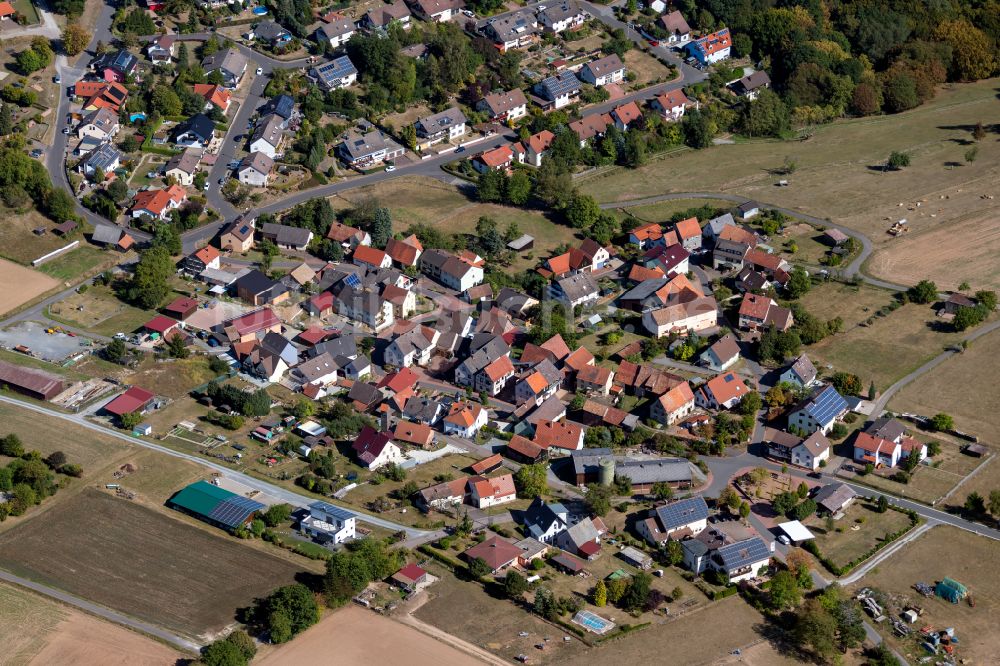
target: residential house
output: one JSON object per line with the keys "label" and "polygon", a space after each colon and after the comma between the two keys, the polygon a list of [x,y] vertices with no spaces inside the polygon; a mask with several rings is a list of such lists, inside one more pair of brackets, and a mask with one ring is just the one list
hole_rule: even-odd
{"label": "residential house", "polygon": [[681,540],[685,537],[694,536],[706,529],[708,524],[708,507],[704,499],[700,496],[679,500],[659,506],[651,510],[647,518],[636,523],[637,532],[652,546],[659,547],[669,539]]}
{"label": "residential house", "polygon": [[678,243],[674,244],[658,245],[651,248],[643,254],[642,259],[644,267],[652,269],[658,269],[662,275],[666,276],[686,274],[690,269],[690,258],[691,254]]}
{"label": "residential house", "polygon": [[280,154],[284,140],[283,125],[284,121],[279,115],[271,113],[258,120],[250,140],[249,149],[250,153],[262,153],[273,160]]}
{"label": "residential house", "polygon": [[382,250],[366,245],[360,245],[355,248],[351,258],[354,264],[360,266],[366,266],[374,269],[391,267],[392,261],[388,254]]}
{"label": "residential house", "polygon": [[810,435],[798,446],[792,450],[791,463],[795,465],[815,471],[824,465],[824,462],[829,460],[831,451],[831,443],[819,430]]}
{"label": "residential house", "polygon": [[593,113],[583,117],[579,120],[571,122],[568,127],[576,134],[580,141],[580,147],[583,148],[595,137],[602,137],[605,133],[608,127],[614,123],[609,113]]}
{"label": "residential house", "polygon": [[400,449],[392,440],[387,433],[377,431],[369,426],[364,426],[352,444],[352,448],[356,455],[360,464],[370,470],[374,470],[387,465],[399,464],[403,462],[404,458]]}
{"label": "residential house", "polygon": [[120,126],[117,113],[106,107],[102,107],[88,113],[77,127],[77,136],[81,139],[88,137],[94,138],[101,142],[111,141],[119,131]]}
{"label": "residential house", "polygon": [[248,58],[234,46],[216,52],[206,57],[202,62],[202,66],[207,76],[217,71],[221,74],[223,85],[231,89],[238,86],[247,69]]}
{"label": "residential house", "polygon": [[695,396],[688,382],[683,382],[672,388],[653,401],[650,407],[650,417],[663,425],[671,426],[687,417],[693,412],[695,405]]}
{"label": "residential house", "polygon": [[749,391],[743,380],[731,371],[717,376],[708,381],[695,392],[695,404],[704,409],[730,409],[740,402]]}
{"label": "residential house", "polygon": [[91,153],[83,160],[79,163],[77,169],[86,176],[90,177],[100,173],[105,178],[120,167],[122,154],[111,143],[105,143]]}
{"label": "residential house", "polygon": [[739,311],[739,317],[738,324],[741,329],[748,330],[759,330],[772,326],[781,331],[786,331],[795,323],[790,309],[779,306],[770,297],[749,293],[744,294]]}
{"label": "residential house", "polygon": [[687,44],[687,49],[690,55],[697,59],[703,65],[711,65],[730,57],[732,41],[728,28],[724,28],[718,31],[694,40]]}
{"label": "residential house", "polygon": [[858,495],[857,493],[844,483],[836,482],[822,486],[813,497],[819,510],[832,516],[841,513],[847,509]]}
{"label": "residential house", "polygon": [[349,87],[357,82],[358,71],[347,55],[336,57],[330,61],[314,67],[309,70],[308,77],[326,91],[330,91]]}
{"label": "residential house", "polygon": [[347,43],[357,30],[355,23],[352,19],[339,15],[335,15],[332,20],[316,29],[315,39],[320,46],[324,46],[329,43],[330,48],[336,50]]}
{"label": "residential house", "polygon": [[537,14],[538,22],[546,32],[557,34],[569,30],[575,30],[581,27],[586,20],[587,14],[580,8],[578,4],[570,0],[548,6]]}
{"label": "residential house", "polygon": [[108,52],[95,58],[90,67],[103,81],[111,83],[125,83],[129,77],[135,77],[138,72],[138,60],[135,55],[124,49],[112,52]]}
{"label": "residential house", "polygon": [[269,178],[274,165],[273,159],[263,152],[253,152],[242,159],[237,169],[238,181],[243,184],[258,187],[267,187]]}
{"label": "residential house", "polygon": [[594,86],[601,87],[622,81],[625,76],[625,67],[617,53],[585,63],[578,74],[581,80]]}
{"label": "residential house", "polygon": [[88,111],[100,108],[108,108],[117,113],[126,102],[129,95],[128,89],[120,83],[110,83],[102,81],[78,81],[74,87],[74,96],[82,99],[81,105],[82,109]]}
{"label": "residential house", "polygon": [[338,147],[338,155],[349,167],[360,169],[367,169],[401,156],[405,153],[405,149],[382,131],[378,130],[373,130],[364,134],[353,131],[349,132],[345,139]]}
{"label": "residential house", "polygon": [[442,421],[442,427],[445,434],[455,435],[469,439],[474,438],[479,431],[487,424],[488,412],[479,404],[466,401],[456,401],[450,406],[449,411]]}
{"label": "residential house", "polygon": [[493,478],[473,477],[469,479],[470,503],[479,509],[483,509],[508,503],[516,500],[516,491],[512,474],[508,473]]}
{"label": "residential house", "polygon": [[202,113],[197,113],[178,125],[173,132],[173,140],[177,145],[202,148],[206,148],[215,137],[215,124],[209,117]]}
{"label": "residential house", "polygon": [[265,42],[273,48],[276,48],[291,41],[292,37],[290,32],[274,21],[261,21],[251,28],[246,35],[250,41],[258,41]]}
{"label": "residential house", "polygon": [[182,262],[182,268],[189,273],[193,275],[198,275],[207,269],[221,269],[221,256],[219,250],[209,245],[207,245],[186,256]]}
{"label": "residential house", "polygon": [[588,272],[581,272],[566,277],[551,283],[547,286],[548,293],[550,297],[560,302],[571,310],[577,306],[588,306],[597,302],[600,294],[598,286],[592,275]]}
{"label": "residential house", "polygon": [[529,137],[527,141],[523,143],[519,143],[515,145],[515,153],[520,163],[528,164],[536,167],[540,167],[543,159],[547,153],[550,146],[555,139],[555,135],[546,129]]}
{"label": "residential house", "polygon": [[855,461],[862,464],[869,463],[877,467],[895,468],[902,456],[902,448],[898,442],[873,435],[867,432],[857,432],[853,447]]}
{"label": "residential house", "polygon": [[[462,557],[468,562],[476,560],[482,560],[494,575],[498,574],[519,561],[523,554],[522,549],[510,541],[498,536],[493,536],[478,544],[471,547],[462,553]],[[419,0],[425,3],[429,0]]]}
{"label": "residential house", "polygon": [[509,172],[513,163],[514,155],[512,149],[508,146],[504,145],[499,147],[487,150],[478,154],[472,159],[471,164],[478,173],[485,173],[498,170],[506,172]]}
{"label": "residential house", "polygon": [[411,13],[404,0],[396,0],[388,4],[382,4],[368,11],[361,19],[360,26],[367,30],[386,30],[394,23],[405,29],[411,28]]}
{"label": "residential house", "polygon": [[732,334],[726,334],[710,346],[699,358],[701,364],[718,373],[726,370],[737,362],[740,357],[740,349],[736,339]]}
{"label": "residential house", "polygon": [[287,299],[289,294],[288,289],[278,281],[273,280],[260,271],[255,269],[239,278],[235,283],[235,291],[238,298],[251,305],[277,304]]}
{"label": "residential house", "polygon": [[416,235],[411,235],[401,240],[390,238],[386,245],[385,252],[391,258],[392,262],[403,268],[416,266],[421,253],[423,252],[423,247]]}
{"label": "residential house", "polygon": [[390,577],[391,582],[402,589],[407,592],[415,592],[425,586],[434,579],[422,568],[414,563],[410,563],[402,568]]}
{"label": "residential house", "polygon": [[265,335],[270,332],[280,332],[282,323],[275,313],[269,308],[262,309],[247,313],[223,323],[222,328],[231,342],[246,342],[255,340],[258,336]]}
{"label": "residential house", "polygon": [[426,513],[432,510],[447,510],[462,504],[465,497],[468,481],[468,477],[462,477],[434,485],[420,490],[415,496],[414,500],[417,507],[422,511]]}
{"label": "residential house", "polygon": [[188,148],[183,152],[172,157],[165,166],[164,175],[168,178],[173,178],[180,184],[189,187],[193,185],[203,153],[200,149],[194,148]]}
{"label": "residential house", "polygon": [[148,43],[146,50],[147,55],[153,65],[169,64],[176,53],[176,36],[171,34],[160,35],[160,36]]}
{"label": "residential house", "polygon": [[309,514],[300,521],[300,531],[325,545],[334,545],[354,539],[356,535],[356,514],[323,501],[314,501],[309,506]]}
{"label": "residential house", "polygon": [[725,575],[731,584],[757,577],[762,569],[770,563],[771,552],[769,546],[759,537],[755,536],[747,539],[724,545],[712,552],[706,565]]}
{"label": "residential house", "polygon": [[755,100],[759,95],[761,91],[770,87],[771,81],[769,76],[765,71],[759,70],[738,80],[732,87],[734,92],[738,95],[750,101]]}
{"label": "residential house", "polygon": [[537,406],[556,393],[562,383],[563,375],[549,360],[544,360],[531,369],[525,372],[515,386],[515,397],[518,404],[532,402]]}
{"label": "residential house", "polygon": [[806,354],[802,354],[787,368],[779,375],[779,382],[786,382],[804,388],[808,388],[816,382],[818,374],[814,365]]}
{"label": "residential house", "polygon": [[465,6],[463,0],[411,0],[408,4],[415,15],[422,20],[432,22],[447,22],[459,15],[459,13]]}
{"label": "residential house", "polygon": [[313,237],[313,233],[309,229],[274,223],[264,223],[258,232],[260,240],[269,240],[282,249],[306,250]]}
{"label": "residential house", "polygon": [[629,242],[637,246],[642,250],[658,245],[662,245],[664,236],[662,228],[659,223],[653,222],[634,227],[629,233]]}
{"label": "residential house", "polygon": [[572,525],[568,529],[557,534],[554,540],[556,545],[569,553],[588,560],[593,560],[600,554],[601,546],[600,538],[601,530],[593,519],[587,517]]}
{"label": "residential house", "polygon": [[748,243],[740,241],[723,238],[719,238],[716,242],[713,252],[713,267],[717,270],[723,271],[730,270],[738,270],[743,268],[746,256],[751,247]]}
{"label": "residential house", "polygon": [[812,395],[804,400],[790,411],[788,415],[789,428],[795,428],[804,433],[820,432],[825,435],[829,433],[836,421],[848,411],[848,404],[832,385],[827,385],[816,388]]}
{"label": "residential house", "polygon": [[541,420],[536,424],[533,442],[542,448],[550,450],[571,451],[583,449],[585,429],[580,425],[566,421]]}
{"label": "residential house", "polygon": [[221,249],[237,253],[243,253],[247,252],[252,248],[254,241],[254,233],[255,229],[252,220],[248,221],[241,216],[225,227],[221,233],[219,239]]}
{"label": "residential house", "polygon": [[679,10],[674,10],[660,16],[657,22],[668,34],[666,41],[669,46],[676,48],[682,48],[689,42],[691,30],[682,14]]}
{"label": "residential house", "polygon": [[488,20],[481,30],[488,39],[492,40],[497,50],[501,53],[514,49],[521,49],[529,46],[537,41],[539,29],[535,14],[529,8],[504,14]]}
{"label": "residential house", "polygon": [[337,381],[339,367],[334,358],[329,353],[325,352],[307,359],[292,368],[291,373],[293,379],[302,385],[312,385],[318,387],[324,387]]}
{"label": "residential house", "polygon": [[545,78],[534,86],[535,93],[547,103],[543,106],[546,110],[562,108],[574,102],[579,96],[581,89],[581,82],[573,72],[565,72]]}
{"label": "residential house", "polygon": [[192,89],[194,93],[205,99],[205,105],[203,109],[206,113],[215,108],[223,113],[227,113],[231,100],[231,91],[220,85],[212,84],[193,84]]}
{"label": "residential house", "polygon": [[359,322],[368,326],[377,333],[392,325],[395,320],[393,304],[383,298],[377,288],[367,287],[356,288],[350,284],[342,283],[333,289],[333,308],[338,314]]}
{"label": "residential house", "polygon": [[187,200],[186,191],[178,185],[172,185],[165,189],[153,189],[138,192],[134,198],[130,211],[132,219],[136,219],[146,216],[160,220],[166,220],[170,218],[170,211],[174,210]]}
{"label": "residential house", "polygon": [[435,329],[422,325],[416,325],[404,334],[398,336],[389,343],[382,352],[385,364],[400,368],[409,367],[413,365],[424,366],[428,364],[436,347],[440,332]]}
{"label": "residential house", "polygon": [[580,368],[576,373],[575,382],[577,391],[587,394],[609,395],[613,384],[614,373],[611,369],[606,367],[589,364]]}
{"label": "residential house", "polygon": [[402,442],[411,446],[418,446],[424,449],[428,449],[434,444],[434,432],[430,426],[422,423],[407,421],[399,421],[393,431],[393,437],[395,441]]}
{"label": "residential house", "polygon": [[523,514],[523,525],[527,536],[545,544],[552,544],[557,536],[569,528],[570,520],[569,513],[566,507],[560,503],[546,503],[540,497],[536,497]]}
{"label": "residential house", "polygon": [[767,276],[763,273],[754,270],[751,266],[747,265],[742,268],[735,278],[735,283],[738,290],[742,293],[750,292],[759,293],[765,291],[770,287],[771,283]]}
{"label": "residential house", "polygon": [[[368,232],[333,221],[326,235],[327,238],[341,244],[344,249],[349,251],[361,245],[371,245],[371,238]],[[390,238],[389,242],[390,244],[395,240]]]}
{"label": "residential house", "polygon": [[717,327],[718,307],[714,297],[708,296],[695,296],[690,298],[685,296],[678,301],[657,309],[646,310],[642,316],[642,322],[647,331],[659,338],[675,333],[679,333],[683,335],[705,331]]}
{"label": "residential house", "polygon": [[621,131],[627,131],[631,123],[641,118],[642,113],[638,106],[633,100],[627,103],[616,107],[611,111],[611,116],[617,129]]}
{"label": "residential house", "polygon": [[523,93],[520,89],[516,88],[506,92],[492,93],[486,96],[477,103],[476,110],[486,112],[491,120],[495,122],[506,122],[515,120],[527,115],[527,100]]}
{"label": "residential house", "polygon": [[667,121],[678,121],[684,116],[685,110],[693,104],[684,93],[683,90],[679,88],[662,93],[655,98],[651,104],[651,107],[662,115]]}
{"label": "residential house", "polygon": [[466,262],[455,256],[440,250],[432,249],[419,254],[418,265],[422,272],[445,286],[458,292],[463,292],[483,282],[484,274],[481,266],[476,266]]}
{"label": "residential house", "polygon": [[452,141],[461,137],[466,133],[466,118],[460,109],[452,107],[441,112],[418,119],[414,125],[416,132],[418,148],[425,149],[444,141]]}

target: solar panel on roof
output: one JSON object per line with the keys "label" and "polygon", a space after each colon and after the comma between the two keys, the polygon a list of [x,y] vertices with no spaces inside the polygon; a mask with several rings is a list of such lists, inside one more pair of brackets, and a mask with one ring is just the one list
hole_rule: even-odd
{"label": "solar panel on roof", "polygon": [[352,273],[343,279],[349,285],[356,288],[361,288],[361,281],[359,277],[356,273]]}
{"label": "solar panel on roof", "polygon": [[321,501],[317,501],[310,504],[310,508],[322,511],[342,521],[355,517],[355,514],[340,507]]}
{"label": "solar panel on roof", "polygon": [[708,517],[708,508],[703,498],[695,497],[674,502],[657,508],[656,513],[664,529],[670,530]]}
{"label": "solar panel on roof", "polygon": [[807,410],[817,422],[824,424],[828,423],[838,414],[847,408],[847,403],[831,385],[818,394],[813,400],[807,408]]}
{"label": "solar panel on roof", "polygon": [[251,514],[266,508],[262,503],[244,497],[234,496],[219,503],[208,515],[211,520],[230,527],[237,527],[243,524]]}

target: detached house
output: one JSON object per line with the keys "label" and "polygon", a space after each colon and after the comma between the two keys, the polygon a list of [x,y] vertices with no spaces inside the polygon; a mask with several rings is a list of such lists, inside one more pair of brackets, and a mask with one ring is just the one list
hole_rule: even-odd
{"label": "detached house", "polygon": [[453,255],[440,250],[432,249],[419,254],[418,265],[423,273],[447,287],[459,292],[463,292],[483,282],[484,276],[482,267],[470,264]]}
{"label": "detached house", "polygon": [[389,4],[384,4],[368,11],[360,22],[361,27],[370,30],[385,30],[395,23],[406,29],[411,28],[411,13],[404,0],[396,0]]}
{"label": "detached house", "polygon": [[779,461],[815,471],[819,468],[822,461],[830,459],[830,441],[818,430],[805,439],[801,438],[794,434],[766,427],[763,438],[767,445],[767,451],[769,456]]}
{"label": "detached house", "polygon": [[658,398],[653,401],[650,407],[650,416],[658,422],[667,426],[671,426],[685,418],[693,412],[695,405],[695,396],[688,382],[684,382],[672,388]]}
{"label": "detached house", "polygon": [[598,286],[590,272],[580,272],[550,283],[547,287],[548,293],[550,297],[560,302],[571,310],[577,306],[586,306],[598,302],[600,293]]}
{"label": "detached house", "polygon": [[662,28],[668,33],[667,43],[674,48],[680,48],[684,46],[689,42],[691,30],[683,15],[677,10],[675,10],[663,15],[657,21]]}
{"label": "detached house", "polygon": [[358,435],[353,444],[352,448],[358,458],[359,464],[371,470],[377,469],[390,464],[399,464],[403,462],[404,458],[400,449],[391,439],[387,433],[379,432],[366,425]]}
{"label": "detached house", "polygon": [[91,64],[91,69],[97,73],[105,82],[114,83],[125,83],[128,78],[136,75],[138,70],[138,60],[135,55],[124,49],[114,52],[110,52],[96,58]]}
{"label": "detached house", "polygon": [[231,251],[229,252],[243,253],[247,252],[252,248],[254,241],[254,228],[253,221],[248,221],[240,217],[223,229],[219,238],[221,249]]}
{"label": "detached house", "polygon": [[523,93],[520,89],[516,88],[506,92],[494,93],[487,95],[477,103],[476,110],[487,113],[493,122],[504,122],[519,119],[527,114],[527,100]]}
{"label": "detached house", "polygon": [[316,41],[322,46],[328,44],[333,49],[338,49],[349,41],[356,31],[356,27],[353,20],[336,14],[331,21],[321,26],[316,30],[315,37]]}
{"label": "detached house", "polygon": [[746,330],[759,330],[773,326],[780,331],[786,331],[795,323],[790,310],[780,306],[774,301],[768,297],[747,292],[744,296],[739,311],[739,328]]}
{"label": "detached house", "polygon": [[690,42],[687,45],[687,51],[703,65],[710,65],[730,57],[732,41],[729,31],[726,27],[720,30]]}
{"label": "detached house", "polygon": [[174,178],[179,184],[186,186],[193,186],[194,178],[198,171],[198,167],[204,153],[199,149],[195,148],[190,148],[171,158],[167,163],[165,167],[165,176]]}
{"label": "detached house", "polygon": [[77,135],[80,139],[91,137],[101,142],[111,141],[121,128],[118,119],[118,114],[107,108],[100,108],[86,115],[77,128]]}
{"label": "detached house", "polygon": [[686,537],[695,536],[707,528],[708,522],[708,506],[701,496],[679,500],[657,507],[650,511],[649,517],[636,523],[637,532],[652,546],[659,547],[670,539],[680,541]]}
{"label": "detached house", "polygon": [[347,55],[337,57],[330,61],[316,66],[309,70],[308,78],[316,83],[325,91],[330,91],[348,87],[357,82],[358,71]]}
{"label": "detached house", "polygon": [[[360,229],[348,226],[336,221],[331,223],[331,225],[325,237],[340,244],[346,250],[351,250],[361,245],[371,245],[371,238],[369,233]],[[395,239],[390,239],[389,244],[393,243]]]}
{"label": "detached house", "polygon": [[474,169],[479,173],[486,173],[490,171],[500,171],[509,172],[513,163],[514,155],[512,149],[508,146],[504,145],[496,148],[481,152],[472,159],[471,163]]}
{"label": "detached house", "polygon": [[812,385],[816,381],[818,374],[816,368],[806,354],[802,354],[786,369],[779,375],[779,382],[786,382],[801,387],[806,388]]}
{"label": "detached house", "polygon": [[432,22],[447,22],[458,16],[461,9],[465,6],[463,0],[412,0],[409,5],[414,14],[422,20]]}
{"label": "detached house", "polygon": [[274,163],[273,159],[263,152],[254,152],[243,158],[237,168],[238,179],[240,183],[256,187],[267,187],[270,175],[273,169]]}
{"label": "detached house", "polygon": [[516,497],[516,491],[513,479],[513,475],[508,473],[500,476],[491,478],[473,477],[469,478],[470,498],[470,503],[479,509],[483,509],[515,501]]}
{"label": "detached house", "polygon": [[586,14],[575,2],[564,1],[547,7],[538,13],[537,18],[538,22],[546,32],[557,34],[569,30],[575,30],[581,27],[586,20]]}
{"label": "detached house", "polygon": [[547,130],[543,131],[533,135],[524,143],[519,142],[513,146],[513,152],[519,163],[527,164],[537,167],[541,166],[542,161],[555,137],[553,133]]}
{"label": "detached house", "polygon": [[610,114],[606,113],[601,114],[593,113],[569,124],[569,128],[576,134],[580,141],[580,147],[583,148],[595,137],[603,137],[608,127],[613,124]]}
{"label": "detached house", "polygon": [[418,119],[414,125],[416,131],[418,148],[424,149],[444,141],[452,141],[466,134],[466,125],[467,121],[461,110],[456,107],[452,107],[441,112]]}
{"label": "detached house", "polygon": [[672,300],[671,304],[658,308],[644,311],[642,315],[643,326],[652,334],[659,338],[675,333],[685,335],[699,332],[714,328],[717,324],[718,312],[718,306],[714,297],[687,294],[676,300]]}
{"label": "detached house", "polygon": [[221,74],[224,86],[231,89],[238,86],[247,69],[248,61],[247,57],[234,47],[230,47],[216,52],[206,57],[202,62],[202,66],[207,76],[217,71]]}
{"label": "detached house", "polygon": [[365,134],[360,134],[354,131],[350,132],[337,149],[338,155],[348,166],[360,169],[366,169],[401,156],[405,153],[405,149],[382,131],[378,130],[373,130]]}
{"label": "detached house", "polygon": [[651,107],[662,115],[667,121],[676,121],[681,119],[684,115],[685,111],[692,103],[680,88],[662,93],[655,98],[651,104]]}
{"label": "detached house", "polygon": [[[858,432],[854,444],[854,461],[863,464],[873,464],[876,468],[883,467],[895,468],[904,455],[904,450],[900,442],[866,432]],[[909,453],[915,453],[922,458],[926,456],[926,447],[911,446]]]}
{"label": "detached house", "polygon": [[546,503],[540,497],[536,497],[523,514],[523,525],[528,536],[544,544],[552,544],[557,536],[568,529],[570,522],[569,513],[566,507],[560,503]]}
{"label": "detached house", "polygon": [[741,378],[732,372],[718,375],[699,387],[695,395],[695,404],[704,409],[730,409],[740,402],[749,390]]}
{"label": "detached house", "polygon": [[628,130],[631,124],[642,117],[642,113],[637,104],[633,101],[616,107],[611,111],[611,116],[617,129],[623,132]]}
{"label": "detached house", "polygon": [[742,78],[732,86],[735,93],[740,96],[748,100],[754,100],[759,96],[760,91],[770,87],[771,81],[766,71],[758,70],[749,75]]}
{"label": "detached house", "polygon": [[536,41],[539,30],[535,14],[528,9],[506,14],[488,20],[482,31],[485,36],[493,41],[496,48],[501,54],[513,49],[519,49],[527,47]]}
{"label": "detached house", "polygon": [[265,42],[274,47],[284,44],[291,41],[292,37],[290,32],[274,21],[262,21],[254,26],[247,34],[248,39],[252,41],[260,41]]}
{"label": "detached house", "polygon": [[212,246],[207,245],[186,256],[182,263],[183,269],[193,275],[198,275],[207,269],[221,269],[221,256],[219,251]]}
{"label": "detached house", "polygon": [[209,112],[213,107],[218,109],[223,113],[227,113],[231,99],[231,91],[219,85],[207,84],[195,84],[191,87],[194,93],[205,99],[205,104],[204,111]]}
{"label": "detached house", "polygon": [[173,185],[165,189],[160,189],[141,191],[137,193],[133,201],[133,205],[130,210],[132,219],[136,219],[146,216],[160,220],[167,220],[170,216],[170,211],[180,206],[187,198],[186,191],[178,185]]}
{"label": "detached house", "polygon": [[568,421],[561,421],[541,420],[536,424],[533,442],[542,448],[551,450],[574,451],[583,449],[585,431],[582,426]]}
{"label": "detached house", "polygon": [[260,239],[269,240],[279,247],[284,249],[305,250],[313,239],[313,233],[309,229],[274,223],[264,223],[259,231],[259,235]]}
{"label": "detached house", "polygon": [[795,407],[788,415],[789,427],[807,433],[820,432],[825,435],[831,430],[836,421],[848,411],[848,404],[832,385],[827,385],[819,388],[808,398]]}
{"label": "detached house", "polygon": [[625,76],[625,68],[617,53],[589,62],[582,67],[579,74],[580,79],[594,86],[601,87],[622,81]]}
{"label": "detached house", "polygon": [[488,418],[488,413],[481,405],[471,402],[459,401],[452,404],[447,415],[442,422],[442,426],[445,433],[470,439],[474,438],[481,428],[486,425]]}
{"label": "detached house", "polygon": [[402,240],[390,238],[386,245],[385,251],[394,263],[403,268],[417,265],[420,255],[423,251],[423,247],[418,238],[414,234]]}
{"label": "detached house", "polygon": [[731,334],[726,334],[707,349],[699,358],[701,364],[716,372],[723,372],[737,362],[740,357],[740,349],[735,337]]}
{"label": "detached house", "polygon": [[579,97],[581,86],[580,81],[573,72],[565,72],[560,74],[548,77],[535,85],[535,92],[543,99],[549,103],[545,108],[557,109],[567,106]]}
{"label": "detached house", "polygon": [[418,325],[392,340],[382,353],[386,364],[402,368],[414,365],[423,366],[429,363],[441,333],[435,329],[422,325]]}
{"label": "detached house", "polygon": [[146,52],[152,64],[156,65],[161,64],[169,64],[174,56],[176,51],[176,35],[161,35],[150,42],[146,49]]}
{"label": "detached house", "polygon": [[283,119],[276,114],[269,114],[257,121],[248,147],[251,153],[262,153],[273,160],[277,157],[282,146],[284,137],[283,132]]}
{"label": "detached house", "polygon": [[203,148],[207,147],[215,137],[215,124],[209,117],[202,113],[198,113],[177,126],[173,135],[173,139],[176,145]]}

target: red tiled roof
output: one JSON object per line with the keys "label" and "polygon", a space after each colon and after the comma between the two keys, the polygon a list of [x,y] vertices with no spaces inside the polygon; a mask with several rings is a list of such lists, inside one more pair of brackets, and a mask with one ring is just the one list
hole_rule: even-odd
{"label": "red tiled roof", "polygon": [[517,560],[523,551],[513,543],[498,536],[494,536],[466,550],[462,555],[469,561],[481,559],[489,566],[491,570],[495,571]]}
{"label": "red tiled roof", "polygon": [[380,267],[387,256],[385,252],[379,249],[363,245],[359,245],[354,251],[352,258],[355,262],[362,262],[376,267]]}
{"label": "red tiled roof", "polygon": [[711,392],[718,404],[723,404],[736,397],[741,397],[746,394],[748,390],[744,382],[740,377],[733,373],[728,372],[719,375],[708,381],[706,385]]}
{"label": "red tiled roof", "polygon": [[428,426],[423,424],[406,421],[399,421],[393,433],[395,439],[405,442],[424,446],[433,441],[433,430]]}
{"label": "red tiled roof", "polygon": [[478,461],[470,466],[470,469],[476,474],[482,474],[498,467],[503,463],[502,458],[500,454],[495,454]]}
{"label": "red tiled roof", "polygon": [[155,396],[154,394],[137,386],[133,386],[123,393],[105,405],[104,410],[116,416],[138,411],[145,407]]}
{"label": "red tiled roof", "polygon": [[301,332],[297,337],[301,342],[310,346],[313,346],[326,339],[332,333],[318,326],[312,326]]}
{"label": "red tiled roof", "polygon": [[3,1],[5,2],[0,2],[0,16],[8,16],[12,15],[16,13],[16,11],[10,2]]}
{"label": "red tiled roof", "polygon": [[386,252],[394,261],[405,266],[410,266],[415,265],[420,249],[406,241],[395,240],[394,238],[389,240],[386,246]]}
{"label": "red tiled roof", "polygon": [[580,437],[583,432],[583,428],[576,424],[568,422],[555,422],[547,420],[537,422],[534,439],[534,443],[543,448],[560,448],[570,450],[576,450],[580,443]]}
{"label": "red tiled roof", "polygon": [[769,297],[755,294],[749,292],[745,294],[739,310],[739,315],[756,319],[763,321],[767,316],[768,311],[773,303]]}
{"label": "red tiled roof", "polygon": [[165,333],[179,324],[179,322],[163,315],[158,315],[144,324],[144,328],[150,331],[164,335]]}
{"label": "red tiled roof", "polygon": [[481,412],[483,408],[477,404],[469,402],[456,402],[451,405],[448,415],[443,419],[447,422],[463,428],[467,428],[473,425]]}
{"label": "red tiled roof", "polygon": [[316,310],[321,311],[332,309],[334,301],[334,297],[332,293],[327,291],[312,296],[309,300],[311,305]]}
{"label": "red tiled roof", "polygon": [[702,232],[700,224],[696,216],[679,221],[674,226],[680,240],[684,240],[700,236]]}
{"label": "red tiled roof", "polygon": [[584,347],[580,347],[564,359],[564,364],[568,367],[574,370],[579,371],[586,367],[594,364],[595,358],[593,354]]}
{"label": "red tiled roof", "polygon": [[627,126],[629,124],[633,121],[641,117],[642,113],[637,104],[633,101],[626,104],[616,107],[612,113],[622,124]]}
{"label": "red tiled roof", "polygon": [[540,457],[544,451],[544,449],[521,435],[514,435],[512,439],[507,444],[507,451],[516,453],[529,459],[534,460]]}
{"label": "red tiled roof", "polygon": [[513,364],[508,356],[501,356],[486,366],[483,371],[491,381],[497,381],[504,376],[514,372]]}
{"label": "red tiled roof", "polygon": [[193,298],[183,296],[179,296],[164,308],[165,311],[178,314],[182,319],[184,315],[190,311],[198,307],[198,301]]}
{"label": "red tiled roof", "polygon": [[220,257],[220,252],[212,246],[206,246],[193,253],[203,264],[208,265],[216,259]]}
{"label": "red tiled roof", "polygon": [[388,387],[392,392],[399,392],[405,389],[414,387],[420,378],[410,367],[404,367],[385,376],[377,385],[378,388]]}
{"label": "red tiled roof", "polygon": [[557,334],[552,337],[540,345],[542,349],[549,351],[555,356],[557,360],[562,360],[570,355],[570,349],[564,340],[561,335]]}
{"label": "red tiled roof", "polygon": [[477,159],[490,168],[495,168],[509,164],[513,158],[513,154],[509,146],[502,146],[497,148],[484,152],[477,156]]}
{"label": "red tiled roof", "polygon": [[281,321],[273,311],[269,308],[263,308],[263,309],[249,313],[229,321],[227,325],[235,328],[237,333],[241,336],[254,333],[280,325]]}
{"label": "red tiled roof", "polygon": [[415,563],[412,563],[407,565],[394,574],[393,578],[406,580],[412,583],[418,580],[427,574],[427,572]]}
{"label": "red tiled roof", "polygon": [[695,399],[692,391],[688,382],[685,382],[676,386],[668,391],[659,398],[659,403],[663,408],[665,413],[669,415],[689,404]]}

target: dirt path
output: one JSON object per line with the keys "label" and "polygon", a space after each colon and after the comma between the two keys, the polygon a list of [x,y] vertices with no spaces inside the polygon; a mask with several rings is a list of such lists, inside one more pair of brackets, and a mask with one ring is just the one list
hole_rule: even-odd
{"label": "dirt path", "polygon": [[475,656],[477,661],[501,666],[505,666],[506,662],[495,655],[473,644],[463,640],[440,629],[417,619],[413,614],[430,599],[425,590],[407,609],[405,613],[393,617],[398,622],[410,626],[423,633],[436,639],[447,643],[468,654]]}

